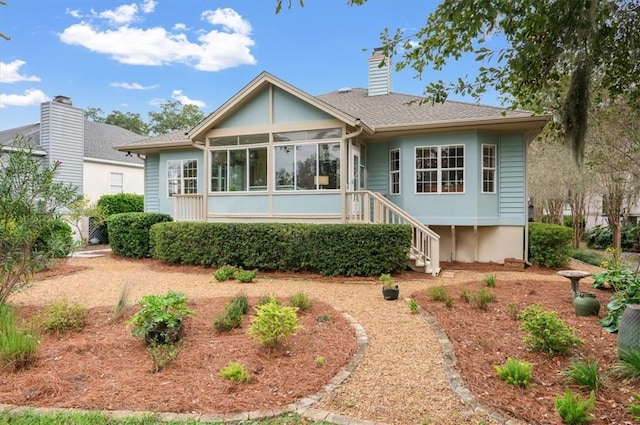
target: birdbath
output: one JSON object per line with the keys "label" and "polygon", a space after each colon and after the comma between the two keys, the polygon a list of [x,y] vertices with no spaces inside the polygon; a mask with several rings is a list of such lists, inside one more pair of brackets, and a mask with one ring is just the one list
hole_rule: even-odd
{"label": "birdbath", "polygon": [[570,280],[571,284],[572,298],[574,298],[578,295],[579,291],[579,282],[582,278],[587,277],[591,275],[590,273],[584,271],[572,270],[562,270],[557,272],[557,274]]}

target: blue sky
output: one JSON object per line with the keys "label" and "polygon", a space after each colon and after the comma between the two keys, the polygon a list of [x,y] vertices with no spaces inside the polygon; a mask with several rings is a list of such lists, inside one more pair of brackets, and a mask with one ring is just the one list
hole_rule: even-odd
{"label": "blue sky", "polygon": [[[402,28],[409,34],[421,27],[438,2],[429,0],[371,0],[363,6],[350,8],[345,0],[306,0],[302,9],[295,0],[292,8],[275,15],[275,0],[7,0],[8,5],[0,8],[0,31],[11,37],[10,41],[0,40],[0,130],[39,122],[39,103],[60,95],[69,96],[77,108],[100,107],[106,115],[113,110],[140,113],[144,120],[148,120],[147,112],[159,109],[158,104],[170,100],[196,104],[208,115],[264,70],[314,96],[344,87],[367,87],[367,61],[372,49],[380,44],[379,35],[384,28]],[[393,90],[400,93],[421,94],[426,83],[433,79],[454,80],[459,76],[474,75],[478,65],[470,57],[438,73],[427,73],[418,81],[412,70],[407,69],[393,75]],[[498,105],[497,96],[488,94],[481,103]]]}

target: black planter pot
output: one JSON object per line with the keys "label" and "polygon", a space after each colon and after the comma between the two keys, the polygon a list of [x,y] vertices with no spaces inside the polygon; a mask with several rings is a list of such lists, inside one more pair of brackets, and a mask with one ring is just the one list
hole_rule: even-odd
{"label": "black planter pot", "polygon": [[398,299],[399,295],[399,288],[397,285],[393,288],[383,288],[382,290],[383,296],[385,300],[394,300]]}
{"label": "black planter pot", "polygon": [[165,324],[159,324],[154,328],[149,330],[145,338],[145,345],[164,345],[173,344],[179,341],[182,336],[182,321],[181,317],[175,327],[171,327]]}

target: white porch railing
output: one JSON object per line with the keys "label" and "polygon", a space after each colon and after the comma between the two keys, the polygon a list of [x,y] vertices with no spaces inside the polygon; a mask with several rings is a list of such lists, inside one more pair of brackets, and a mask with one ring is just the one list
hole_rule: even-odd
{"label": "white porch railing", "polygon": [[353,223],[376,223],[409,224],[412,229],[412,244],[410,250],[410,258],[415,261],[416,266],[423,268],[425,272],[436,275],[440,272],[439,259],[439,235],[380,194],[364,190],[347,192],[347,221]]}
{"label": "white porch railing", "polygon": [[174,197],[174,213],[173,217],[175,221],[204,221],[203,213],[204,197],[202,194],[176,194]]}

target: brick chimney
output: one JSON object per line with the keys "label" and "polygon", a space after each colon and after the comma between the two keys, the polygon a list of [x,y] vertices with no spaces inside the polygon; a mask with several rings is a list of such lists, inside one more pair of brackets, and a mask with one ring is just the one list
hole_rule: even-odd
{"label": "brick chimney", "polygon": [[379,47],[380,48],[374,48],[372,56],[368,60],[368,68],[369,72],[368,79],[368,96],[385,95],[392,92],[392,80],[391,59],[385,56],[384,57],[383,48]]}

